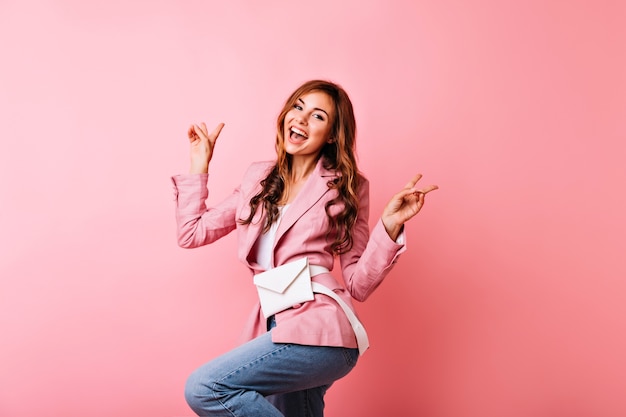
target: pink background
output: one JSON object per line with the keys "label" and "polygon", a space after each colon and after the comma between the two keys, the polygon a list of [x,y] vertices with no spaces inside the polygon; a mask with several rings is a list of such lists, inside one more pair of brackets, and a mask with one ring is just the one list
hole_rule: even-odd
{"label": "pink background", "polygon": [[0,73],[0,415],[9,417],[54,416],[192,416],[182,397],[184,381],[194,367],[234,345],[256,294],[244,268],[236,262],[234,234],[209,247],[188,251],[176,247],[170,175],[188,170],[185,131],[191,122],[226,123],[211,170],[212,198],[228,194],[251,161],[272,158],[275,119],[287,94],[308,78],[328,78],[343,84],[354,100],[359,126],[359,160],[373,187],[372,224],[390,195],[418,171],[442,189],[431,194],[424,211],[408,225],[409,250],[377,293],[358,307],[373,344],[354,372],[333,387],[326,398],[328,417],[411,416],[447,417],[492,416],[626,416],[626,301],[624,164],[626,132],[626,11],[623,1],[277,1],[0,1],[1,60]]}

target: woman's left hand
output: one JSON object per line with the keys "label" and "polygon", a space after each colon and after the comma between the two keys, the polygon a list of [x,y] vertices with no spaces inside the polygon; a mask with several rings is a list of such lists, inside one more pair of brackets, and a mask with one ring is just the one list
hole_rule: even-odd
{"label": "woman's left hand", "polygon": [[382,220],[384,226],[391,239],[395,241],[400,233],[405,222],[409,220],[419,212],[424,204],[426,194],[434,190],[438,189],[438,185],[431,185],[426,187],[420,188],[416,186],[417,182],[421,179],[422,175],[418,173],[402,190],[392,197],[383,211]]}

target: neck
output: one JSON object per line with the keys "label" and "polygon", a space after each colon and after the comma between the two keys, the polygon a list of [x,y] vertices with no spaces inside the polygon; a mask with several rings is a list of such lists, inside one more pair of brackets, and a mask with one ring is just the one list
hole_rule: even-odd
{"label": "neck", "polygon": [[317,162],[317,158],[293,158],[291,168],[288,179],[286,178],[285,188],[281,197],[280,205],[291,203],[297,195],[310,175],[315,169]]}
{"label": "neck", "polygon": [[316,166],[318,158],[299,158],[294,156],[292,162],[290,179],[289,180],[293,183],[297,183],[306,179],[312,173]]}

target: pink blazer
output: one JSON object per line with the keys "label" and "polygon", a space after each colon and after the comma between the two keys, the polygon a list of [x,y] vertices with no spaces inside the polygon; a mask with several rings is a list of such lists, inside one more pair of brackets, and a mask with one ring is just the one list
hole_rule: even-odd
{"label": "pink blazer", "polygon": [[[178,243],[182,248],[192,248],[212,243],[236,229],[238,234],[238,257],[249,268],[252,275],[264,271],[255,261],[254,244],[261,233],[265,214],[259,209],[251,225],[241,225],[236,221],[250,213],[249,201],[260,189],[260,181],[266,176],[275,162],[257,162],[249,167],[241,183],[229,197],[214,207],[206,207],[208,174],[188,174],[171,177],[175,187]],[[323,168],[321,159],[303,187],[286,212],[279,225],[273,250],[273,265],[278,266],[307,256],[310,264],[322,265],[332,271],[335,262],[325,235],[329,226],[324,204],[336,196],[336,191],[328,188],[327,183],[337,175]],[[339,257],[341,270],[345,288],[329,273],[315,276],[313,280],[321,283],[334,290],[352,307],[352,298],[362,302],[378,287],[405,248],[403,233],[396,243],[389,238],[380,219],[370,234],[368,222],[369,210],[369,183],[364,179],[358,191],[360,210],[353,232],[354,243],[352,249]],[[351,326],[341,307],[329,297],[315,293],[315,300],[298,305],[276,314],[276,326],[272,332],[272,341],[279,343],[290,343],[325,346],[357,347],[356,340]],[[249,340],[267,331],[266,322],[257,303],[244,330],[244,339]]]}

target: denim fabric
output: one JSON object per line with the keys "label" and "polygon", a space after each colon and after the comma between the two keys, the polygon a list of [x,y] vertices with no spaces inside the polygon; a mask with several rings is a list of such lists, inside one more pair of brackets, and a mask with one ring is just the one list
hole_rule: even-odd
{"label": "denim fabric", "polygon": [[200,416],[257,417],[323,417],[324,395],[333,382],[343,377],[355,366],[358,359],[358,349],[337,347],[310,346],[291,344],[278,344],[271,342],[271,331],[221,356],[202,366],[192,373],[187,382],[185,390],[185,397],[190,407]]}

